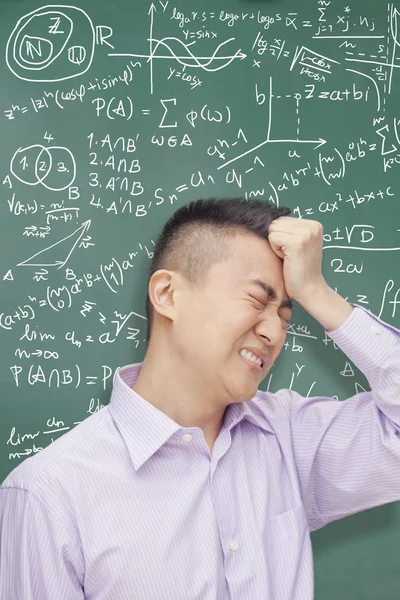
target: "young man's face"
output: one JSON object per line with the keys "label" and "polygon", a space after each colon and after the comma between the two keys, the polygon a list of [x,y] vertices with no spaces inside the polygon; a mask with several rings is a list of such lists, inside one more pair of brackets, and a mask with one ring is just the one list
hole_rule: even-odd
{"label": "young man's face", "polygon": [[[189,378],[193,374],[193,383],[204,382],[204,391],[228,403],[251,400],[280,352],[285,341],[288,322],[291,316],[291,307],[279,308],[282,301],[289,300],[285,290],[283,274],[283,261],[275,255],[267,241],[250,234],[240,234],[235,238],[228,240],[233,250],[231,259],[215,265],[210,269],[205,284],[195,289],[188,287],[179,291],[178,318],[172,329],[171,351],[177,354]],[[254,348],[267,355],[261,369],[239,354],[242,348]],[[258,279],[270,285],[276,291],[277,299],[273,301],[260,286],[251,283],[250,279]]]}

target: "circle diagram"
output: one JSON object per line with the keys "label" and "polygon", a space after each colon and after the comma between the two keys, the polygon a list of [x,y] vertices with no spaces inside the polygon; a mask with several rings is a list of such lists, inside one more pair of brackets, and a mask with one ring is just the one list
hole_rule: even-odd
{"label": "circle diagram", "polygon": [[13,74],[20,79],[28,81],[47,82],[64,80],[79,76],[88,70],[93,60],[95,44],[95,30],[91,20],[84,10],[73,6],[61,5],[47,5],[24,15],[16,24],[8,40],[6,48],[6,59],[7,65]]}
{"label": "circle diagram", "polygon": [[72,185],[76,176],[76,162],[74,157],[69,149],[61,146],[50,146],[46,148],[40,144],[33,144],[33,145],[18,149],[14,154],[10,163],[10,171],[14,177],[23,183],[32,186],[40,184],[52,191],[60,191],[65,189]]}

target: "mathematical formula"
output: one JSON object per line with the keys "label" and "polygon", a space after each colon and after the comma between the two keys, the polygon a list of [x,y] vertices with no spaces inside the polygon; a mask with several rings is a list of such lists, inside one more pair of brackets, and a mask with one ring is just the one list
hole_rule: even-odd
{"label": "mathematical formula", "polygon": [[[0,313],[0,331],[4,341],[2,381],[13,391],[13,405],[6,417],[6,437],[0,440],[1,452],[11,465],[36,452],[106,404],[116,366],[141,360],[145,349],[144,282],[160,226],[177,207],[199,197],[223,196],[267,199],[277,206],[290,206],[293,217],[317,219],[324,225],[324,275],[343,297],[400,326],[400,276],[393,269],[400,250],[400,118],[398,92],[400,6],[393,3],[371,3],[365,9],[355,2],[338,6],[333,0],[279,3],[269,12],[250,0],[245,12],[240,2],[205,2],[201,9],[189,10],[185,2],[142,0],[127,15],[117,10],[82,8],[71,5],[44,5],[25,12],[16,5],[0,26],[5,38],[1,123],[4,144],[0,161],[4,236],[9,242],[2,264],[3,298]],[[340,351],[320,327],[295,311],[282,352],[285,369],[274,368],[265,381],[267,390],[293,386],[307,396],[319,386],[309,355],[310,349],[336,353]],[[19,425],[18,411],[24,397],[33,393],[32,410],[39,412],[31,430]],[[352,390],[363,389],[355,369],[344,357],[336,376],[351,381]],[[75,418],[67,420],[63,411],[66,393],[80,401]],[[41,398],[54,398],[52,410],[43,418]]]}

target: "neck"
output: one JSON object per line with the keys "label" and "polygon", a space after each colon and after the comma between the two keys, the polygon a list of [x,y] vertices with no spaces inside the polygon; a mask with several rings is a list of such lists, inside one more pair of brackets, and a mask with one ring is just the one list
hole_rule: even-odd
{"label": "neck", "polygon": [[182,427],[198,427],[203,430],[205,438],[210,449],[218,435],[223,423],[226,406],[216,402],[207,386],[207,378],[202,374],[192,373],[189,367],[171,356],[171,350],[162,350],[162,346],[158,346],[157,356],[149,347],[144,360],[138,378],[132,389],[148,402],[152,404]]}

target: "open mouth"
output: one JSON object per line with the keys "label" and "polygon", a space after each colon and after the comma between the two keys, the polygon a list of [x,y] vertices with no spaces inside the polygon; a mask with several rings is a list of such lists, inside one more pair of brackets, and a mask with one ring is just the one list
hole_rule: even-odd
{"label": "open mouth", "polygon": [[239,354],[242,359],[251,367],[258,372],[261,372],[264,364],[263,361],[261,366],[252,360],[249,359],[245,356],[241,354]]}

